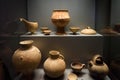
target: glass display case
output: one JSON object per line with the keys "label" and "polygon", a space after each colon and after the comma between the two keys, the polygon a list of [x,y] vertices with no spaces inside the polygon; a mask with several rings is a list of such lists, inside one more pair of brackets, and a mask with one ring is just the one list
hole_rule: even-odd
{"label": "glass display case", "polygon": [[[120,8],[119,4],[120,0],[103,0],[105,1],[97,0],[70,0],[72,1],[64,0],[54,0],[50,1],[44,0],[18,0],[20,1],[12,0],[13,1],[7,0],[1,0],[0,3],[0,12],[1,10],[0,21],[0,55],[0,78],[4,79],[5,80],[26,80],[24,79],[31,80],[64,80],[68,79],[69,74],[73,72],[71,68],[71,63],[75,61],[78,61],[85,64],[85,69],[82,69],[80,73],[78,74],[77,75],[78,80],[85,80],[85,79],[89,80],[93,80],[96,78],[91,77],[91,76],[88,69],[88,62],[95,54],[99,54],[102,55],[104,62],[108,65],[109,69],[110,70],[108,75],[104,77],[104,80],[118,80],[120,79],[119,75],[120,71],[120,58],[119,49],[120,45],[119,38],[120,40],[119,33],[119,20],[120,22],[119,13],[119,8]],[[42,58],[41,56],[41,61],[38,67],[34,70],[32,74],[27,74],[25,75],[20,72],[17,72],[12,62],[12,58],[15,51],[20,47],[19,42],[25,40],[32,40],[34,41],[33,45],[37,47],[41,52]],[[66,67],[63,76],[62,76],[58,78],[50,78],[45,74],[44,70],[43,65],[48,56],[50,50],[56,50],[60,52],[64,57],[65,63],[66,63]],[[64,31],[65,34],[58,35],[56,32],[57,31],[55,26],[52,22],[51,18],[53,10],[57,10],[56,9],[69,11],[69,23],[65,26]],[[29,24],[29,23],[33,22],[38,22],[37,26],[37,30],[35,30],[34,34],[29,34],[31,33],[27,30],[32,30],[31,26]],[[25,27],[27,26],[22,22],[21,23],[20,18],[25,18],[27,21],[28,19],[27,24],[28,28]],[[81,33],[81,32],[84,28],[85,30],[85,34]],[[44,27],[48,29],[43,31],[42,30],[43,26]],[[58,21],[62,23],[63,19]],[[85,27],[90,26],[89,29]],[[91,32],[95,32],[92,35]],[[20,60],[24,60],[21,57]],[[8,77],[6,79],[6,76],[10,76]]]}

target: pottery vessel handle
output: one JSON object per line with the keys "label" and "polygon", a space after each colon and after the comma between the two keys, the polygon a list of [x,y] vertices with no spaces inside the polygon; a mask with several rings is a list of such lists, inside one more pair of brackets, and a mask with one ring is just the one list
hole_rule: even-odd
{"label": "pottery vessel handle", "polygon": [[89,61],[88,66],[91,67],[93,66],[93,62],[91,61]]}
{"label": "pottery vessel handle", "polygon": [[82,64],[82,68],[85,68],[85,64]]}
{"label": "pottery vessel handle", "polygon": [[29,22],[27,20],[23,18],[19,18],[20,21]]}
{"label": "pottery vessel handle", "polygon": [[23,21],[23,18],[19,18],[20,21]]}
{"label": "pottery vessel handle", "polygon": [[59,54],[59,58],[64,60],[64,56],[61,54]]}
{"label": "pottery vessel handle", "polygon": [[88,26],[87,25],[87,29],[90,29],[92,27]]}

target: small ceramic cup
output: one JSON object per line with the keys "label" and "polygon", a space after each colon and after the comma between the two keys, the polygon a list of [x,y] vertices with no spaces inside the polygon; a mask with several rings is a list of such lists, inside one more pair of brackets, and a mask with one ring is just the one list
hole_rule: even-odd
{"label": "small ceramic cup", "polygon": [[81,72],[81,71],[85,66],[86,65],[79,62],[72,62],[71,65],[71,67],[73,71],[74,72],[78,73]]}

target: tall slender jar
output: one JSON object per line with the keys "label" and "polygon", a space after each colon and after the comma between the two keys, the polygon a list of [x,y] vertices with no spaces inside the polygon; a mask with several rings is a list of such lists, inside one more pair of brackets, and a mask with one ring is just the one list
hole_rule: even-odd
{"label": "tall slender jar", "polygon": [[46,75],[52,78],[56,78],[62,76],[65,70],[66,66],[63,55],[61,55],[59,51],[54,50],[50,50],[52,51],[49,51],[49,56],[44,63],[43,68],[44,66],[44,70],[46,74]]}
{"label": "tall slender jar", "polygon": [[15,51],[13,55],[12,60],[14,66],[18,72],[21,72],[27,74],[25,73],[30,73],[35,69],[37,68],[41,60],[41,53],[39,49],[37,47],[33,46],[33,40],[24,40],[26,41],[22,41],[18,44],[20,44],[20,48],[19,48]]}

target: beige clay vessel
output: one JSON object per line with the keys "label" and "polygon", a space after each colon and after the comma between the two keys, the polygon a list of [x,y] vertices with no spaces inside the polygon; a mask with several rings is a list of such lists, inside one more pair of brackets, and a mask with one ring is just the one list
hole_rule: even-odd
{"label": "beige clay vessel", "polygon": [[96,77],[94,78],[102,79],[108,74],[109,70],[108,66],[107,65],[103,60],[101,55],[98,54],[94,56],[93,57],[89,62],[88,64],[88,68],[90,72],[91,76]]}
{"label": "beige clay vessel", "polygon": [[81,72],[81,71],[85,66],[85,64],[83,64],[77,61],[78,62],[73,62],[71,63],[71,67],[73,71],[73,72],[77,73]]}
{"label": "beige clay vessel", "polygon": [[71,73],[68,75],[68,79],[66,80],[78,80],[78,78],[76,74],[72,73]]}
{"label": "beige clay vessel", "polygon": [[52,23],[56,26],[57,30],[56,34],[60,35],[65,34],[65,29],[64,29],[68,24],[70,22],[70,18],[68,10],[53,10],[52,16],[51,17]]}
{"label": "beige clay vessel", "polygon": [[44,33],[44,30],[49,30],[49,28],[45,26],[44,27],[40,27],[41,32]]}
{"label": "beige clay vessel", "polygon": [[44,70],[46,74],[46,75],[52,78],[56,78],[62,76],[64,73],[66,66],[63,55],[61,55],[59,51],[54,50],[50,50],[52,51],[49,51],[49,56],[44,63],[43,68],[44,66]]}
{"label": "beige clay vessel", "polygon": [[46,35],[50,35],[51,31],[52,30],[47,29],[49,30],[45,30],[42,32]]}
{"label": "beige clay vessel", "polygon": [[32,33],[30,34],[34,34],[38,28],[38,22],[31,22],[23,18],[20,18],[20,22],[21,20],[25,25],[29,33],[30,32]]}
{"label": "beige clay vessel", "polygon": [[81,31],[82,34],[91,35],[96,34],[96,31],[90,27],[89,26],[84,29],[82,30]]}
{"label": "beige clay vessel", "polygon": [[118,33],[109,26],[107,26],[103,28],[100,32],[104,34],[116,34]]}
{"label": "beige clay vessel", "polygon": [[73,27],[68,28],[71,29],[69,30],[73,32],[73,34],[77,34],[75,33],[78,32],[80,29],[80,27],[73,26]]}
{"label": "beige clay vessel", "polygon": [[12,59],[13,64],[16,69],[16,71],[21,72],[25,74],[28,73],[32,73],[33,70],[37,68],[41,60],[41,54],[40,50],[36,47],[31,44],[33,44],[33,40],[26,40],[24,41],[20,41],[19,45],[20,43],[20,48],[17,49],[14,53]]}

